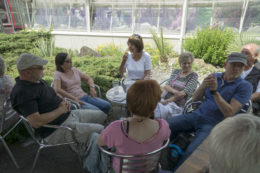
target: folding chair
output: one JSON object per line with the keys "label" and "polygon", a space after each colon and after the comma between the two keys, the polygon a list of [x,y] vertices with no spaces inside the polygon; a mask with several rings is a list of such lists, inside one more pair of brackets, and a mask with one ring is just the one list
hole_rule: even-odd
{"label": "folding chair", "polygon": [[[78,147],[79,147],[78,143],[76,141],[76,139],[74,135],[73,130],[69,127],[60,125],[51,125],[47,124],[42,126],[43,127],[49,128],[60,129],[68,131],[72,136],[74,140],[70,142],[67,142],[55,144],[50,144],[43,138],[40,137],[35,135],[35,133],[34,129],[30,124],[28,120],[23,116],[20,116],[20,117],[28,132],[34,141],[39,147],[35,156],[32,167],[30,172],[33,172],[34,169],[38,159],[40,152],[42,149],[52,147],[65,145],[72,144],[77,144]],[[79,152],[77,152],[79,158],[81,161],[80,157]]]}
{"label": "folding chair", "polygon": [[16,160],[11,151],[6,143],[4,139],[21,121],[18,114],[12,109],[11,103],[9,97],[4,103],[2,112],[2,116],[0,120],[0,140],[3,144],[4,147],[8,153],[11,158],[17,169],[19,168],[19,165],[18,165]]}
{"label": "folding chair", "polygon": [[169,143],[169,138],[163,145],[163,146],[149,153],[141,155],[121,155],[111,152],[107,150],[102,147],[99,147],[103,155],[104,153],[109,159],[109,164],[110,168],[108,172],[113,172],[112,163],[113,158],[119,158],[120,160],[120,168],[119,172],[122,173],[122,172],[126,173],[131,172],[131,173],[136,172],[134,173],[152,172],[158,172],[159,168],[159,163],[161,152],[163,149],[167,147]]}

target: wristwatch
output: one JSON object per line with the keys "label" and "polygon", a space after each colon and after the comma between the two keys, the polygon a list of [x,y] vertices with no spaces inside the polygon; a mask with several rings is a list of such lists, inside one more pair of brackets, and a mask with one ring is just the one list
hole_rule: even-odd
{"label": "wristwatch", "polygon": [[215,90],[210,90],[210,92],[213,96],[214,95],[219,91]]}
{"label": "wristwatch", "polygon": [[95,86],[94,85],[90,85],[90,88],[95,88]]}

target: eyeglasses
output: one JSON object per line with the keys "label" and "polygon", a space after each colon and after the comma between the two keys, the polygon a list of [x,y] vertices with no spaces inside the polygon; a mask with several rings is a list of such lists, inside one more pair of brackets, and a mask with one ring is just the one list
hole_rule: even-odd
{"label": "eyeglasses", "polygon": [[141,36],[139,34],[135,34],[133,35],[137,38],[141,38]]}
{"label": "eyeglasses", "polygon": [[63,61],[67,63],[72,63],[72,60],[70,59]]}
{"label": "eyeglasses", "polygon": [[39,70],[44,70],[44,67],[42,66],[38,66],[40,67],[32,67],[27,69],[30,70],[34,70],[32,69]]}

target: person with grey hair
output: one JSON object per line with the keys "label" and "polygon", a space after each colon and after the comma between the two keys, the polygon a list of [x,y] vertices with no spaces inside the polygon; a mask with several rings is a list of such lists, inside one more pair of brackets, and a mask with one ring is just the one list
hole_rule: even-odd
{"label": "person with grey hair", "polygon": [[21,54],[16,63],[19,73],[19,77],[16,78],[16,83],[11,94],[11,99],[12,107],[20,114],[26,117],[31,125],[35,128],[35,132],[47,141],[52,143],[67,142],[74,140],[68,131],[51,129],[42,127],[45,124],[62,125],[71,127],[74,131],[75,137],[81,147],[81,152],[85,151],[90,135],[94,132],[100,133],[104,127],[102,125],[106,119],[106,114],[98,110],[70,110],[70,104],[67,100],[63,99],[57,95],[52,87],[48,86],[46,82],[42,79],[43,75],[44,65],[46,65],[48,61],[31,54]]}
{"label": "person with grey hair", "polygon": [[247,64],[247,60],[246,56],[242,54],[237,52],[232,52],[228,57],[224,65],[225,72],[221,73],[217,73],[211,74],[206,77],[198,88],[193,94],[192,101],[203,101],[196,110],[191,113],[189,113],[167,119],[171,130],[171,140],[174,140],[180,133],[187,132],[189,133],[194,132],[194,136],[192,140],[189,144],[186,149],[182,154],[177,164],[175,165],[172,164],[174,170],[176,170],[207,137],[210,133],[214,126],[226,118],[236,115],[247,102],[249,101],[252,94],[252,85],[247,81],[239,77]]}
{"label": "person with grey hair", "polygon": [[14,83],[11,77],[5,74],[5,63],[4,59],[0,56],[0,117],[2,116],[3,106],[4,102],[7,100],[10,95],[12,89],[14,85]]}
{"label": "person with grey hair", "polygon": [[242,78],[250,82],[253,86],[253,93],[251,97],[253,112],[256,115],[260,116],[260,64],[257,59],[259,55],[260,49],[258,45],[252,43],[245,45],[242,48],[241,53],[247,56],[247,65],[241,75]]}
{"label": "person with grey hair", "polygon": [[187,100],[191,97],[197,86],[198,74],[192,71],[192,64],[194,60],[194,56],[190,53],[189,52],[185,52],[180,55],[178,62],[179,61],[180,68],[182,69],[174,69],[167,83],[164,87],[164,91],[162,94],[161,102],[159,102],[155,110],[154,114],[156,118],[161,118],[166,119],[173,116],[180,114],[181,114],[182,110],[182,108],[185,104]]}
{"label": "person with grey hair", "polygon": [[240,114],[236,116],[228,118],[223,121],[214,127],[209,136],[209,155],[210,161],[209,172],[212,173],[259,173],[260,169],[260,134],[260,119],[252,114]]}

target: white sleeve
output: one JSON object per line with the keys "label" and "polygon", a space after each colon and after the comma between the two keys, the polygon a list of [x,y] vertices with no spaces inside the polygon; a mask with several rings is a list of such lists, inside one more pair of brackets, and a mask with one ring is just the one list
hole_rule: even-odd
{"label": "white sleeve", "polygon": [[259,81],[255,92],[260,92],[260,79]]}
{"label": "white sleeve", "polygon": [[152,70],[151,58],[149,54],[147,53],[145,53],[145,67],[144,65],[145,69],[146,70]]}

